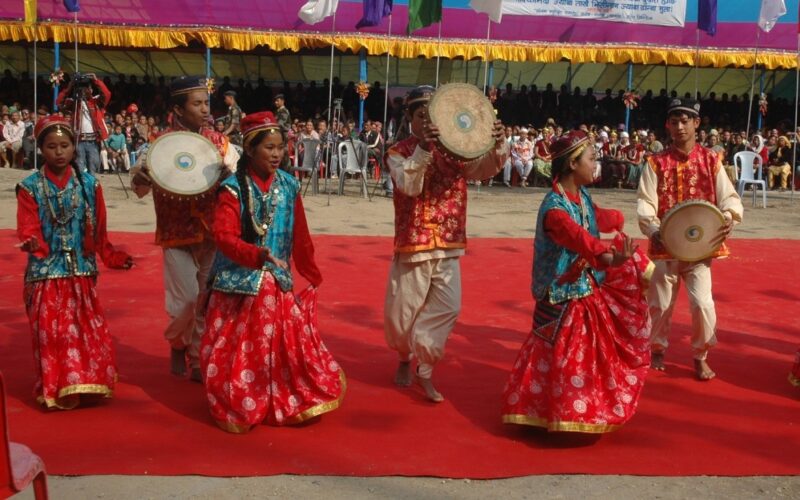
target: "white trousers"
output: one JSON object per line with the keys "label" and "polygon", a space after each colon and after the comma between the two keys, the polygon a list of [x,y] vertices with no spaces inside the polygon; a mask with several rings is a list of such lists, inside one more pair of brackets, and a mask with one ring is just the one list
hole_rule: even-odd
{"label": "white trousers", "polygon": [[164,270],[165,308],[171,320],[164,334],[173,349],[187,349],[190,368],[199,368],[199,354],[200,342],[204,327],[204,305],[201,301],[205,294],[207,280],[212,266],[216,248],[210,240],[197,244],[163,249]]}
{"label": "white trousers", "polygon": [[658,260],[648,289],[648,299],[652,321],[651,347],[654,352],[664,352],[668,346],[668,338],[671,327],[671,319],[680,286],[681,279],[685,282],[688,294],[692,321],[691,334],[691,344],[694,358],[700,360],[706,359],[709,348],[716,344],[716,314],[712,294],[711,258],[693,263],[670,260]]}
{"label": "white trousers", "polygon": [[461,306],[461,282],[459,258],[434,259],[420,262],[402,263],[395,254],[390,271],[386,292],[384,311],[384,327],[386,341],[389,347],[398,352],[401,360],[409,361],[413,355],[418,361],[417,372],[421,378],[430,378],[435,364],[444,356],[445,343],[451,332],[459,314]]}
{"label": "white trousers", "polygon": [[533,160],[524,161],[520,159],[513,159],[509,158],[506,162],[503,168],[503,181],[509,184],[511,180],[512,166],[515,168],[522,179],[527,179],[533,169]]}

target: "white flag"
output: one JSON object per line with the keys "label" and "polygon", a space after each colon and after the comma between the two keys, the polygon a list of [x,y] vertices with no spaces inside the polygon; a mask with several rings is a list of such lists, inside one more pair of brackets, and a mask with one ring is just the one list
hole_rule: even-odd
{"label": "white flag", "polygon": [[298,13],[298,17],[306,23],[306,24],[313,25],[334,14],[337,8],[339,0],[308,0],[301,8]]}
{"label": "white flag", "polygon": [[758,24],[763,31],[769,33],[775,25],[779,17],[784,16],[787,12],[784,0],[762,0]]}
{"label": "white flag", "polygon": [[502,14],[503,0],[470,0],[470,7],[477,12],[486,13],[493,22],[500,23],[502,19]]}

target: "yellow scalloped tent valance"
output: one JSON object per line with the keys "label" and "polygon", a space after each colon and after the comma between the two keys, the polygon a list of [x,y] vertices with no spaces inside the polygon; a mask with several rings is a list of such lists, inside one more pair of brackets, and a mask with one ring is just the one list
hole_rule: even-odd
{"label": "yellow scalloped tent valance", "polygon": [[[207,27],[141,27],[114,25],[81,24],[77,29],[78,43],[111,47],[167,49],[189,45],[193,40],[212,48],[222,48],[227,50],[250,51],[262,46],[277,51],[328,48],[333,43],[338,50],[356,52],[363,48],[371,55],[391,54],[399,58],[434,57],[438,54],[445,58],[484,59],[488,53],[491,60],[550,63],[567,60],[578,63],[642,64],[646,65],[665,64],[679,66],[694,66],[697,54],[694,49],[683,47],[660,47],[625,45],[585,45],[523,42],[493,41],[488,45],[481,40],[448,39],[439,45],[435,39],[414,37],[392,37],[363,34],[231,30]],[[33,41],[35,36],[41,41],[75,42],[75,28],[73,24],[50,22],[29,25],[19,22],[2,22],[0,26],[0,41]],[[699,67],[753,67],[755,51],[712,49],[700,49],[699,54]],[[798,63],[797,55],[791,52],[759,51],[758,64],[769,70],[797,68]]]}

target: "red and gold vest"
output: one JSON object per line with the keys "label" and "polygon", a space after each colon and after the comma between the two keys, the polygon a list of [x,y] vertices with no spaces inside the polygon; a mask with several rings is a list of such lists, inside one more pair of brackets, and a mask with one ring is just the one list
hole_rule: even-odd
{"label": "red and gold vest", "polygon": [[[697,143],[688,156],[673,147],[650,157],[648,161],[657,178],[658,218],[663,220],[666,213],[676,205],[688,200],[704,200],[717,206],[716,181],[717,173],[722,166],[721,160],[715,152],[698,144]],[[673,257],[660,245],[651,245],[649,252],[651,259],[670,259]],[[728,247],[724,244],[710,257],[725,257],[729,255]]]}
{"label": "red and gold vest", "polygon": [[[193,197],[178,197],[159,189],[154,189],[153,194],[156,217],[156,224],[155,243],[160,246],[166,248],[189,245],[212,239],[211,230],[216,197],[216,190],[211,190],[201,195]],[[223,158],[228,149],[228,139],[221,133],[204,127],[198,132],[216,145]],[[165,129],[160,135],[184,129],[177,127]]]}
{"label": "red and gold vest", "polygon": [[[446,157],[434,147],[432,151],[433,158],[425,173],[422,191],[418,196],[412,197],[401,193],[398,189],[394,189],[395,225],[394,249],[396,253],[406,253],[437,249],[466,248],[466,240],[467,185],[463,175],[464,163]],[[396,153],[407,159],[412,155],[419,142],[417,138],[412,136],[396,144],[389,150],[388,154]]]}

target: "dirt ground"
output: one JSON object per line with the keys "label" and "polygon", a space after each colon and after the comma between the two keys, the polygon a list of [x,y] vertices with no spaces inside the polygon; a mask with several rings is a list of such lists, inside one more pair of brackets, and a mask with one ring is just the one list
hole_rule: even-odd
{"label": "dirt ground", "polygon": [[[113,476],[50,477],[51,497],[58,499],[112,498],[117,499],[172,498],[230,499],[247,498],[315,498],[338,499],[380,498],[461,499],[506,498],[513,499],[536,498],[612,498],[627,499],[650,498],[676,499],[689,498],[719,499],[778,498],[800,498],[800,477],[651,477],[568,475],[534,476],[486,481],[413,477],[375,477],[279,476],[243,478]],[[312,234],[393,235],[393,204],[377,190],[371,202],[359,197],[356,181],[347,181],[346,196],[327,195],[323,183],[320,195],[303,198]],[[474,187],[469,188],[469,237],[504,237],[533,239],[537,209],[545,193],[543,188]],[[735,230],[734,237],[800,239],[800,194],[769,192],[766,208],[754,208],[749,194],[745,196],[744,222]],[[154,228],[152,197],[127,199],[117,175],[101,176],[109,214],[109,231],[153,232]],[[621,209],[626,217],[626,233],[640,237],[635,221],[635,192],[627,190],[593,190],[593,200],[601,207]],[[29,173],[0,168],[0,229],[16,228],[14,186]],[[32,491],[27,491],[17,498],[33,498]]]}

